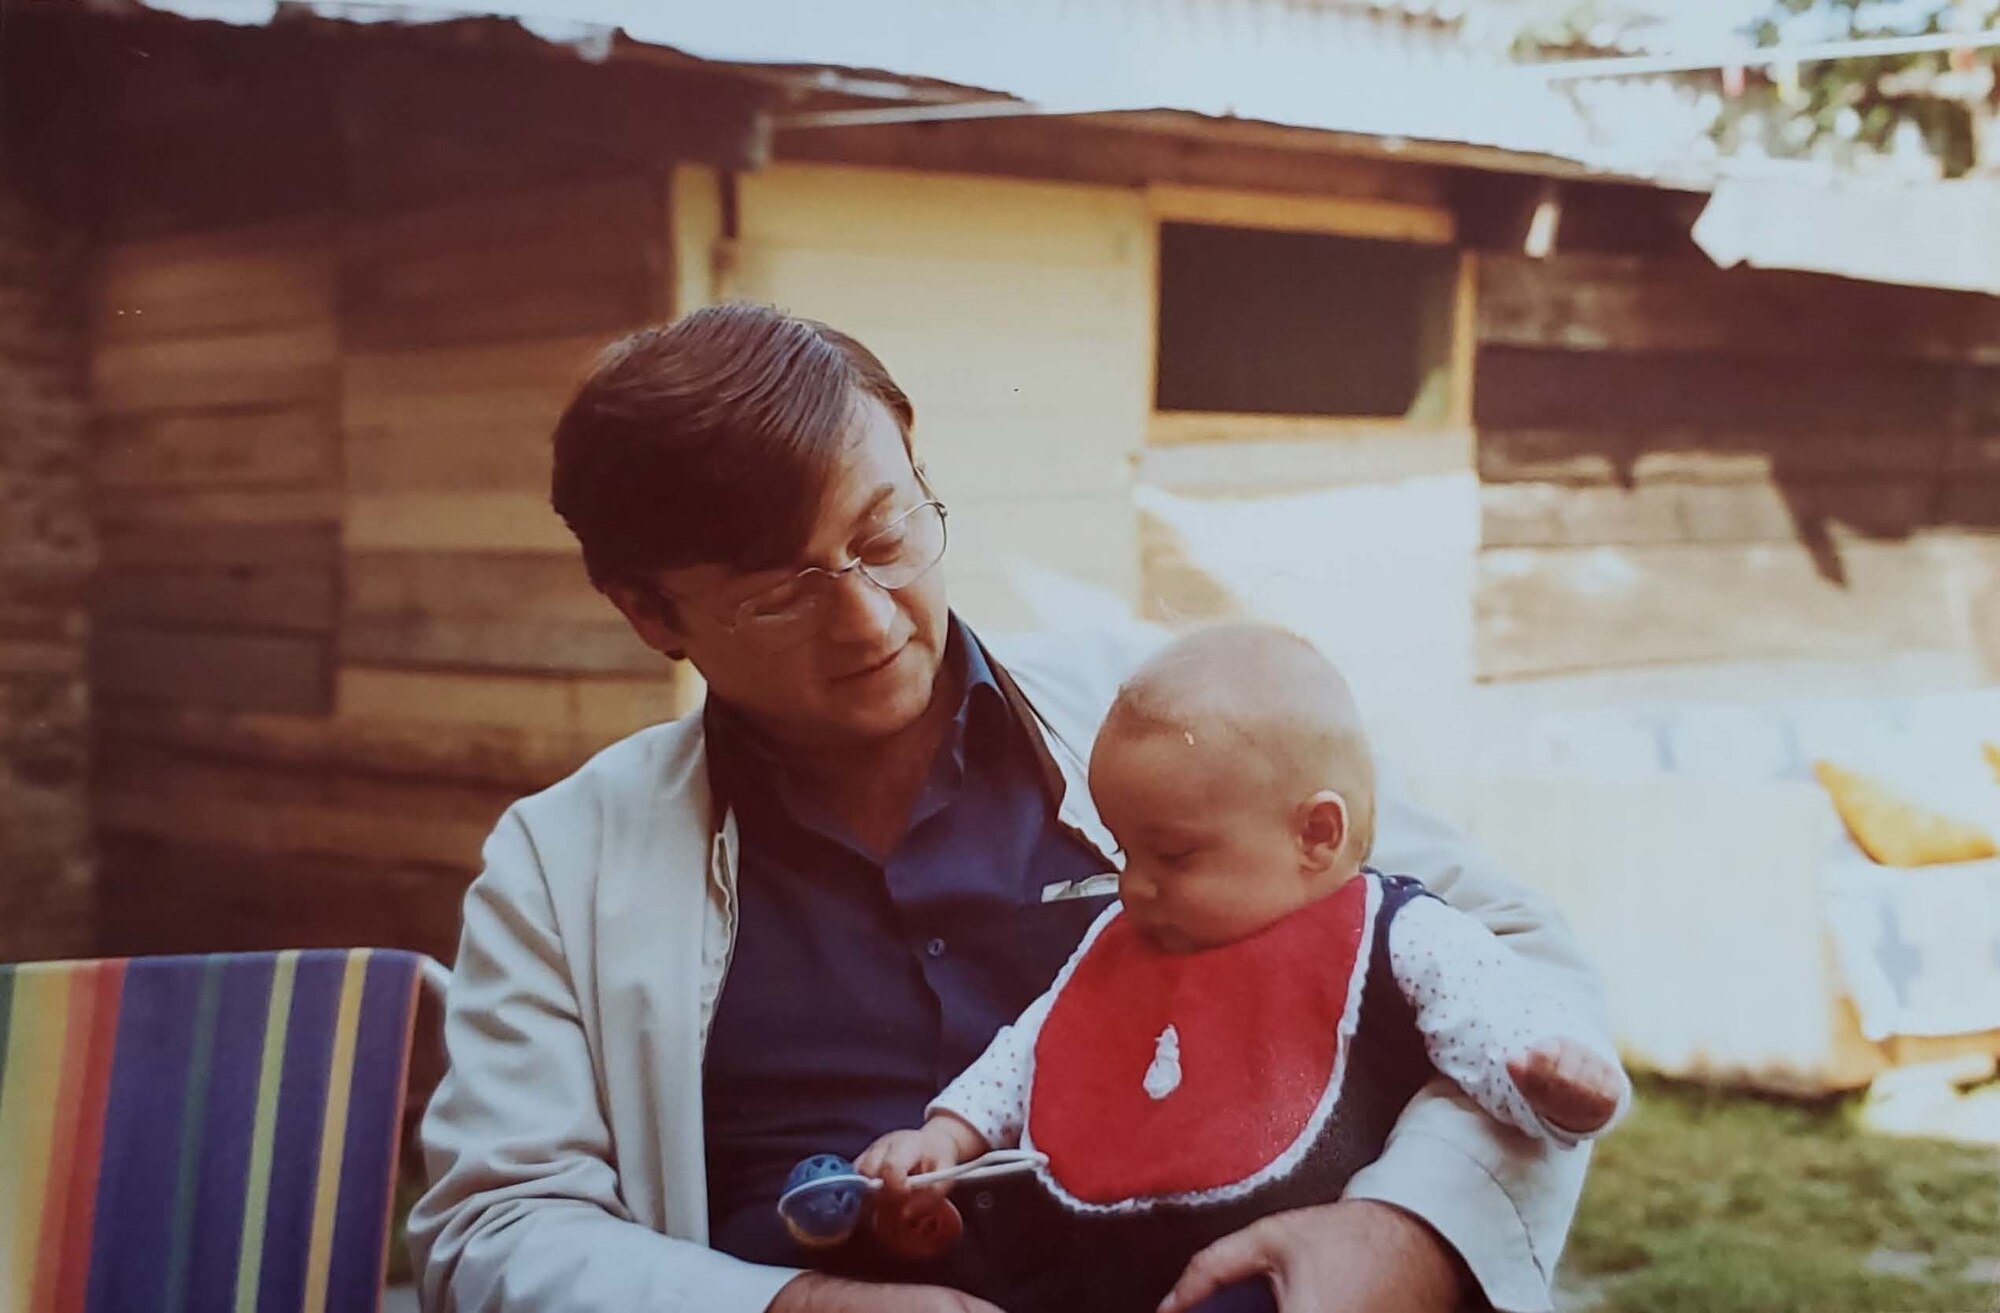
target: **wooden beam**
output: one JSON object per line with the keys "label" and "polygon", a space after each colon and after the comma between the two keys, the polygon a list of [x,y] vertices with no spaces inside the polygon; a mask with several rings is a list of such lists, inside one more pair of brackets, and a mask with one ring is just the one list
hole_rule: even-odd
{"label": "wooden beam", "polygon": [[1423,204],[1442,203],[1446,191],[1443,171],[1421,165],[1331,152],[1321,144],[1306,148],[1209,140],[1194,132],[1140,131],[1072,120],[1043,118],[883,125],[832,130],[780,131],[775,138],[776,158],[947,173],[1099,183],[1136,187],[1162,183],[1251,191],[1381,198]]}
{"label": "wooden beam", "polygon": [[347,558],[344,612],[349,618],[430,616],[454,619],[527,621],[557,627],[612,621],[624,625],[610,601],[590,584],[580,557],[504,552],[356,552]]}
{"label": "wooden beam", "polygon": [[[1222,417],[1232,419],[1281,421],[1208,431],[1214,441],[1201,440],[1202,427],[1194,425],[1148,446],[1140,455],[1137,479],[1147,485],[1199,495],[1286,495],[1303,489],[1395,482],[1407,479],[1468,474],[1474,466],[1474,433],[1468,428],[1438,428],[1329,421],[1324,426],[1294,417]],[[1156,421],[1180,418],[1173,415],[1158,415]]]}
{"label": "wooden beam", "polygon": [[[1964,435],[2000,438],[2000,362],[1988,363],[1968,363],[1960,367],[1958,376],[1959,390],[1957,416],[1959,429]],[[2000,298],[1988,298],[1989,304]]]}
{"label": "wooden beam", "polygon": [[1554,258],[1564,258],[1592,252],[1625,254],[1682,264],[1708,261],[1688,235],[1707,198],[1706,193],[1670,191],[1654,185],[1611,182],[1595,179],[1524,176],[1474,168],[1453,171],[1449,176],[1450,201],[1460,220],[1461,241],[1484,254],[1517,259],[1526,258],[1538,214],[1556,220]]}
{"label": "wooden beam", "polygon": [[91,639],[91,684],[96,691],[182,702],[268,711],[323,712],[329,708],[332,690],[330,645],[324,638],[254,634],[208,633],[101,625]]}
{"label": "wooden beam", "polygon": [[142,488],[106,488],[96,497],[96,509],[107,538],[133,529],[170,526],[192,529],[333,525],[341,516],[341,500],[337,488],[320,487],[235,488],[162,491]]}
{"label": "wooden beam", "polygon": [[214,336],[180,336],[167,339],[100,343],[92,362],[93,401],[101,414],[118,416],[177,410],[270,406],[331,400],[337,388],[338,345],[335,324],[327,321],[290,327]]}
{"label": "wooden beam", "polygon": [[1837,541],[1905,539],[1929,527],[1939,516],[1939,487],[1933,479],[1851,480],[1784,484],[1768,481],[1703,484],[1651,481],[1633,486],[1580,486],[1552,483],[1498,483],[1481,486],[1482,542],[1487,547],[1553,547],[1674,543],[1780,543],[1810,538]]}
{"label": "wooden beam", "polygon": [[338,480],[338,433],[330,406],[312,405],[214,412],[183,412],[106,421],[98,426],[93,471],[100,487],[177,489],[237,486],[331,485]]}
{"label": "wooden beam", "polygon": [[1447,244],[1454,240],[1455,222],[1449,209],[1400,201],[1366,198],[1293,195],[1193,187],[1174,184],[1156,184],[1146,188],[1147,203],[1157,221],[1317,233],[1384,240]]}
{"label": "wooden beam", "polygon": [[1786,271],[1720,270],[1705,261],[1602,254],[1566,254],[1543,260],[1496,252],[1481,259],[1478,337],[1486,345],[1590,351],[1732,353],[1796,360],[1907,358],[2000,364],[2000,298],[1856,282]]}
{"label": "wooden beam", "polygon": [[1148,445],[1167,446],[1208,442],[1290,442],[1391,441],[1420,427],[1400,420],[1351,417],[1159,410],[1152,413],[1147,421],[1146,438]]}
{"label": "wooden beam", "polygon": [[641,643],[621,619],[556,627],[539,620],[458,619],[418,615],[349,618],[340,628],[340,659],[351,664],[387,667],[481,671],[530,671],[546,673],[654,674],[664,667],[664,658]]}
{"label": "wooden beam", "polygon": [[1136,477],[1142,484],[1196,497],[1292,496],[1305,490],[1393,483],[1414,479],[1468,475],[1473,469],[1474,435],[1470,429],[1357,427],[1333,427],[1315,436],[1307,429],[1294,436],[1242,436],[1215,442],[1190,441],[1149,447],[1141,453]]}
{"label": "wooden beam", "polygon": [[523,725],[455,722],[398,715],[367,717],[251,712],[104,695],[93,706],[92,730],[108,752],[125,743],[155,745],[218,760],[494,785],[518,792],[535,792],[566,776],[604,745],[604,738],[567,729],[550,730]]}
{"label": "wooden beam", "polygon": [[1462,143],[1426,141],[1232,118],[1216,118],[1186,110],[1157,109],[1109,112],[1080,119],[1084,124],[1101,124],[1135,135],[1158,133],[1192,136],[1227,149],[1264,148],[1327,153],[1372,162],[1391,162],[1407,166],[1440,166],[1520,172],[1538,176],[1587,176],[1591,167],[1564,158]]}
{"label": "wooden beam", "polygon": [[111,44],[102,113],[107,149],[103,178],[108,225],[117,234],[183,231],[337,210],[343,201],[344,168],[333,106],[337,64],[326,43],[295,32],[154,21],[122,17],[123,39]]}
{"label": "wooden beam", "polygon": [[550,507],[546,491],[503,491],[379,493],[349,497],[343,527],[343,540],[349,551],[460,551],[544,552],[570,556],[578,551],[576,539]]}
{"label": "wooden beam", "polygon": [[343,665],[338,672],[337,714],[341,719],[367,723],[393,720],[460,726],[498,726],[585,738],[600,745],[688,712],[699,700],[699,681],[686,669],[665,668],[652,678],[633,677],[420,672]]}
{"label": "wooden beam", "polygon": [[1648,431],[1624,430],[1607,424],[1597,428],[1555,429],[1490,428],[1479,431],[1479,477],[1488,483],[1643,484],[1659,482],[1714,484],[1773,482],[1784,485],[1876,477],[1935,479],[1945,471],[1949,437],[1946,431],[1894,428],[1860,432],[1766,431],[1683,425]]}
{"label": "wooden beam", "polygon": [[[345,270],[371,295],[394,289],[374,285],[413,282],[412,295],[478,292],[493,276],[495,259],[526,251],[541,253],[570,271],[618,271],[628,251],[640,249],[652,238],[657,201],[644,177],[637,174],[550,187],[527,179],[506,193],[445,201],[356,216],[342,233],[341,254]],[[576,238],[593,233],[601,250],[570,250]]]}
{"label": "wooden beam", "polygon": [[329,215],[311,215],[178,235],[115,241],[103,252],[94,297],[94,328],[97,339],[117,341],[257,330],[329,320],[337,315],[335,222]]}
{"label": "wooden beam", "polygon": [[1794,658],[1878,659],[1904,652],[1957,650],[1963,638],[1948,579],[1926,544],[1890,545],[1851,543],[1838,550],[1841,579],[1828,579],[1810,549],[1800,544],[1690,545],[1490,550],[1480,554],[1475,625],[1478,676],[1489,681],[1679,663]]}
{"label": "wooden beam", "polygon": [[[492,263],[493,281],[480,292],[452,298],[411,298],[402,291],[380,300],[358,300],[347,322],[349,337],[358,350],[390,350],[476,342],[535,340],[558,334],[592,334],[606,341],[648,323],[651,300],[646,264],[639,265],[636,277],[595,277],[584,281],[543,286],[522,286],[526,279],[507,280],[505,272],[536,268],[533,262],[504,259]],[[555,271],[543,270],[544,276],[557,277]]]}
{"label": "wooden beam", "polygon": [[1988,530],[2000,529],[2000,478],[1989,475],[1985,477],[1951,479],[1946,483],[1940,505],[1935,507],[1935,518],[1940,523],[1962,528]]}
{"label": "wooden beam", "polygon": [[347,340],[354,348],[384,350],[491,340],[545,339],[567,334],[605,338],[653,320],[658,299],[656,283],[668,262],[662,192],[650,179],[622,178],[607,182],[543,187],[375,216],[355,224],[346,238],[343,260]]}
{"label": "wooden beam", "polygon": [[338,528],[331,519],[319,524],[150,524],[101,526],[99,538],[101,564],[108,569],[131,568],[280,568],[302,566],[333,567],[339,560]]}
{"label": "wooden beam", "polygon": [[[342,355],[344,423],[350,432],[389,422],[400,408],[426,402],[441,407],[512,387],[565,395],[579,383],[606,341],[601,334],[591,333],[551,339],[444,346],[424,350],[372,352],[350,349]],[[442,417],[427,413],[424,421]]]}
{"label": "wooden beam", "polygon": [[569,394],[536,389],[502,389],[493,393],[419,399],[377,423],[351,417],[343,450],[347,491],[354,495],[413,493],[511,491],[547,494],[551,473],[551,433]]}
{"label": "wooden beam", "polygon": [[349,558],[341,631],[342,658],[350,664],[392,667],[657,675],[665,669],[664,659],[640,642],[611,604],[589,584],[580,561],[573,555],[489,552],[359,552]]}
{"label": "wooden beam", "polygon": [[253,852],[225,843],[207,845],[106,829],[98,834],[99,951],[111,956],[371,945],[408,948],[449,962],[458,937],[460,909],[470,870],[286,853]]}
{"label": "wooden beam", "polygon": [[1955,365],[1887,359],[1798,361],[1782,371],[1755,357],[1582,352],[1486,346],[1478,353],[1476,418],[1483,429],[1568,429],[1590,432],[1724,429],[1821,434],[1872,434],[1884,439],[1907,433],[1948,432],[1954,427]]}
{"label": "wooden beam", "polygon": [[378,723],[402,718],[415,723],[511,727],[546,733],[575,734],[580,732],[573,687],[570,679],[519,674],[455,674],[344,666],[339,669],[336,715],[341,720]]}
{"label": "wooden beam", "polygon": [[99,573],[94,590],[95,618],[116,625],[132,624],[229,632],[245,630],[330,634],[334,627],[337,581],[335,569],[325,566],[283,567],[237,565],[216,569],[117,569]]}
{"label": "wooden beam", "polygon": [[98,758],[93,783],[95,814],[99,828],[258,854],[309,854],[376,862],[415,863],[465,871],[476,870],[482,843],[513,795],[511,790],[472,785],[223,763],[152,746],[121,743]]}
{"label": "wooden beam", "polygon": [[1470,249],[1462,249],[1459,254],[1450,329],[1448,422],[1456,426],[1470,426],[1474,421],[1478,342],[1479,276],[1479,255]]}
{"label": "wooden beam", "polygon": [[678,160],[694,160],[734,169],[753,169],[768,161],[769,139],[765,106],[775,91],[728,75],[615,62],[592,64],[537,54],[378,47],[361,54],[342,71],[341,107],[349,132],[362,143],[385,143],[412,136],[513,144],[531,149],[567,152],[588,159],[663,168]]}

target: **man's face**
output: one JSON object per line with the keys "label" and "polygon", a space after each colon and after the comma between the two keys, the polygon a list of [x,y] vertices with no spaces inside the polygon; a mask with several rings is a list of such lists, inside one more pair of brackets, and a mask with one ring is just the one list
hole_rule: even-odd
{"label": "man's face", "polygon": [[931,699],[947,640],[948,614],[942,569],[934,569],[894,592],[884,590],[855,570],[833,580],[812,580],[822,590],[819,622],[802,642],[774,651],[741,625],[730,631],[742,603],[790,580],[803,566],[835,571],[853,560],[863,546],[927,499],[891,413],[872,398],[864,398],[827,486],[804,557],[782,568],[745,574],[706,564],[660,572],[656,583],[674,602],[667,625],[634,624],[655,648],[682,651],[706,679],[711,692],[780,739],[812,748],[864,743],[891,736],[917,720]]}

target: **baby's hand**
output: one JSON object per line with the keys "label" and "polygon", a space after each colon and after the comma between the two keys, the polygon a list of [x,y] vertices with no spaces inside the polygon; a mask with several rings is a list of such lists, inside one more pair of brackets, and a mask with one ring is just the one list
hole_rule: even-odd
{"label": "baby's hand", "polygon": [[1616,1113],[1628,1082],[1621,1068],[1582,1044],[1559,1039],[1544,1042],[1507,1062],[1509,1073],[1528,1104],[1543,1120],[1570,1133],[1585,1136],[1601,1131]]}
{"label": "baby's hand", "polygon": [[884,1197],[892,1201],[910,1193],[908,1177],[954,1166],[981,1151],[965,1154],[967,1127],[953,1119],[933,1117],[922,1129],[894,1131],[880,1138],[865,1151],[855,1163],[858,1174],[882,1180]]}

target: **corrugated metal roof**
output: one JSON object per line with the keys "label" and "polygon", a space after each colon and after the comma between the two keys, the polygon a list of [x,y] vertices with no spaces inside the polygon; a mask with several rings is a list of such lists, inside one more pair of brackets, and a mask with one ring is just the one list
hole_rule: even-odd
{"label": "corrugated metal roof", "polygon": [[1763,173],[1723,179],[1693,229],[1693,238],[1716,264],[1828,273],[1850,278],[2000,295],[2000,183],[1983,179],[1899,183],[1889,179],[1849,179],[1833,182],[1810,168],[1775,166]]}
{"label": "corrugated metal roof", "polygon": [[[1604,173],[1718,191],[1697,235],[1718,262],[1809,269],[1886,282],[1995,291],[2000,285],[1987,238],[2000,205],[1991,187],[1856,189],[1796,174],[1780,185],[1737,186],[1721,176],[1707,130],[1716,109],[1712,96],[1675,77],[1550,80],[1512,58],[1505,15],[1518,0],[842,0],[422,0],[415,4],[340,0],[101,0],[237,24],[269,24],[283,8],[337,21],[418,23],[478,17],[506,20],[591,58],[608,58],[622,39],[721,64],[872,75],[882,96],[1010,98],[1026,113],[1117,113],[1160,111],[1402,142],[1440,143],[1499,151],[1533,170],[1557,161]],[[838,85],[848,95],[861,84],[850,76]]]}
{"label": "corrugated metal roof", "polygon": [[730,64],[867,70],[1010,97],[1056,113],[1166,110],[1388,139],[1460,144],[1556,159],[1622,176],[1687,179],[1707,152],[1708,111],[1685,86],[1665,79],[1551,87],[1509,60],[1499,25],[1467,20],[1507,10],[1504,0],[850,0],[738,0],[725,4],[636,0],[430,0],[417,4],[354,3],[350,0],[141,0],[153,9],[231,23],[268,24],[282,7],[352,22],[420,22],[477,16],[508,19],[548,40],[603,58],[619,38]]}

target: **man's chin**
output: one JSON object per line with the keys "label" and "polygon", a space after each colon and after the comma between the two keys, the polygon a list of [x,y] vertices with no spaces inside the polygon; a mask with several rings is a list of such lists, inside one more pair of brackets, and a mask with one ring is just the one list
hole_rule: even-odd
{"label": "man's chin", "polygon": [[891,737],[910,727],[922,717],[931,700],[930,680],[918,679],[909,653],[903,654],[883,670],[833,682],[831,698],[836,720],[856,737],[875,740]]}

